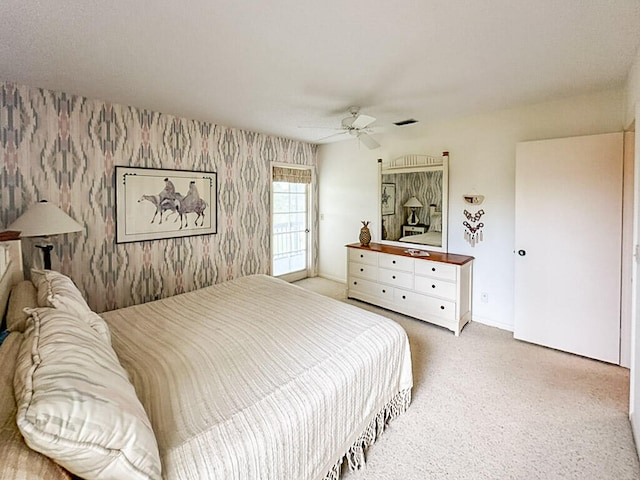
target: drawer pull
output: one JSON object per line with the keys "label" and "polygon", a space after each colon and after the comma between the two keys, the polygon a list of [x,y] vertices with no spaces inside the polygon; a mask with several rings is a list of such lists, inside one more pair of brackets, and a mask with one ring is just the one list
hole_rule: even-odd
{"label": "drawer pull", "polygon": [[406,296],[404,295],[403,294],[402,299],[406,299]]}
{"label": "drawer pull", "polygon": [[396,264],[396,261],[394,260],[393,259],[392,264]]}
{"label": "drawer pull", "polygon": [[386,293],[386,290],[384,289],[383,288],[382,293]]}
{"label": "drawer pull", "polygon": [[434,272],[436,271],[436,268],[434,267],[433,266],[431,270]]}
{"label": "drawer pull", "polygon": [[392,279],[396,279],[396,276],[394,275],[393,274]]}
{"label": "drawer pull", "polygon": [[356,285],[357,285],[357,281],[354,281],[353,284]]}
{"label": "drawer pull", "polygon": [[365,256],[362,254],[360,254],[360,258],[363,258]]}
{"label": "drawer pull", "polygon": [[432,288],[436,288],[436,285],[432,285]]}
{"label": "drawer pull", "polygon": [[362,272],[365,270],[362,268],[360,268],[360,271]]}
{"label": "drawer pull", "polygon": [[445,309],[445,306],[442,306],[440,307],[442,311],[443,310]]}

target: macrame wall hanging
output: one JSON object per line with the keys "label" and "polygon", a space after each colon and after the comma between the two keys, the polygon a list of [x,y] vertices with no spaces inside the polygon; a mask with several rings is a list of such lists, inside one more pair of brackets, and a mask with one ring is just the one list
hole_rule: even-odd
{"label": "macrame wall hanging", "polygon": [[[472,213],[465,209],[464,212],[466,219],[463,223],[465,230],[465,241],[466,239],[473,248],[476,243],[483,240],[483,231],[484,223],[480,221],[482,217],[485,213],[483,209],[478,210],[476,213]],[[463,197],[466,203],[474,205],[479,205],[484,200],[484,196],[478,195],[464,195]]]}

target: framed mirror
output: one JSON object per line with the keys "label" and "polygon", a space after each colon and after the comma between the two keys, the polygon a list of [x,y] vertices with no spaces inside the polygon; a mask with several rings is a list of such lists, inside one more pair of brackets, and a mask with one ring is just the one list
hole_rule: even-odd
{"label": "framed mirror", "polygon": [[380,243],[415,249],[447,252],[448,224],[448,152],[443,152],[443,156],[408,155],[389,161],[379,160],[379,226],[378,236]]}

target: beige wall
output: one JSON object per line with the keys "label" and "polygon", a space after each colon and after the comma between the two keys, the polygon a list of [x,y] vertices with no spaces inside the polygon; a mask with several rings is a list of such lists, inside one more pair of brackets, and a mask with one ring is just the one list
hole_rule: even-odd
{"label": "beige wall", "polygon": [[[377,158],[395,158],[408,153],[437,155],[446,150],[450,152],[449,196],[449,252],[475,256],[473,306],[474,320],[508,329],[513,329],[514,231],[515,145],[520,141],[613,132],[623,130],[624,95],[620,89],[455,120],[422,124],[402,128],[394,127],[391,133],[375,135],[382,147],[376,150],[368,150],[353,140],[320,146],[318,154],[320,193],[320,275],[341,280],[346,278],[345,244],[357,241],[360,220],[371,220],[372,231],[377,231],[379,224],[377,217]],[[463,217],[464,204],[462,198],[465,193],[485,194],[484,239],[473,248],[464,240]],[[484,292],[488,294],[488,303],[482,303],[479,296]]]}
{"label": "beige wall", "polygon": [[640,45],[637,50],[635,60],[629,73],[625,91],[626,96],[624,125],[627,129],[633,124],[636,119],[636,106],[640,100]]}

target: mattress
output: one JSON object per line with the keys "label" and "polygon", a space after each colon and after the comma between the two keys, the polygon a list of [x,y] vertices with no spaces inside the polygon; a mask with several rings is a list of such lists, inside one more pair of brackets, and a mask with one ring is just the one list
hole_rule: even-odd
{"label": "mattress", "polygon": [[388,417],[402,412],[409,405],[412,382],[410,351],[406,333],[397,323],[378,315],[314,293],[267,276],[250,276],[166,299],[101,314],[111,328],[113,346],[151,420],[158,443],[165,479],[311,479],[336,478],[345,454],[352,467],[362,464],[362,449],[383,429]]}

